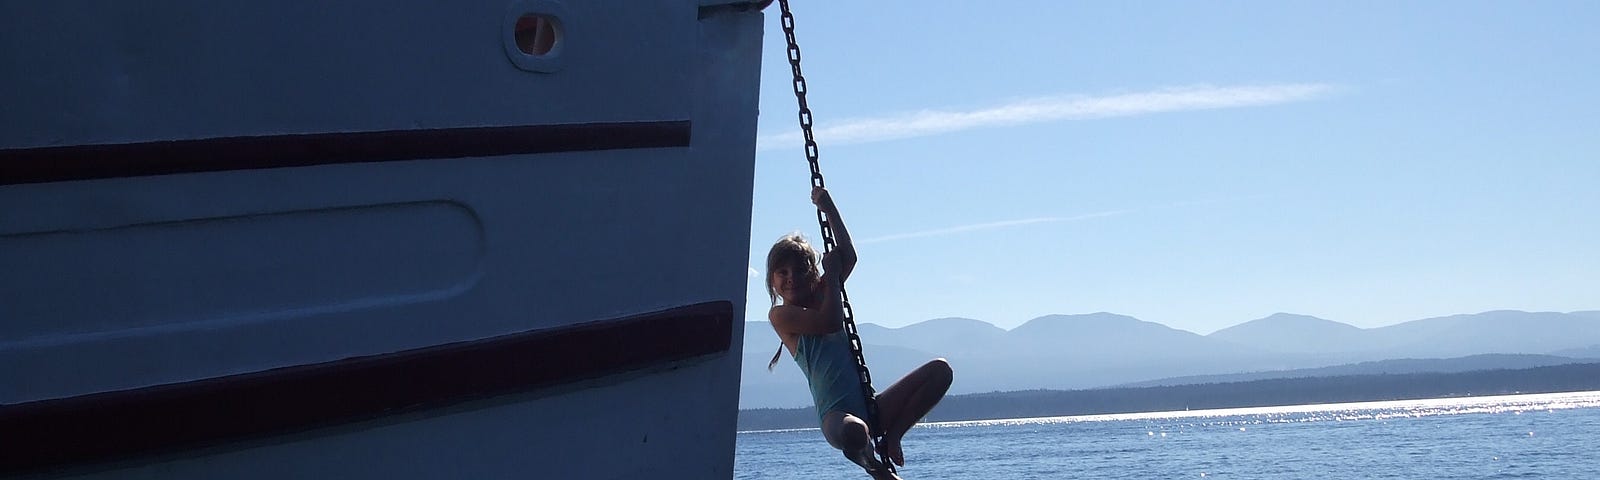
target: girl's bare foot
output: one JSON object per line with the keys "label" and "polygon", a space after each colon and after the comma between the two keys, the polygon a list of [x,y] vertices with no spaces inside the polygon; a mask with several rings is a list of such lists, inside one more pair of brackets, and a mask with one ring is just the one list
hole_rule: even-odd
{"label": "girl's bare foot", "polygon": [[889,439],[886,438],[884,442],[885,444],[886,457],[897,466],[904,466],[903,452],[899,438]]}
{"label": "girl's bare foot", "polygon": [[845,456],[851,461],[861,467],[876,480],[903,480],[889,470],[881,461],[876,458],[870,446],[862,449],[854,453],[849,452],[845,452]]}

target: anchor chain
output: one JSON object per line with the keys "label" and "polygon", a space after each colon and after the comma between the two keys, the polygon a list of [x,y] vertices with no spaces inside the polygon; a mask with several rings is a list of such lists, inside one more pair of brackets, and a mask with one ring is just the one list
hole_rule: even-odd
{"label": "anchor chain", "polygon": [[[794,32],[794,19],[787,0],[778,0],[781,12],[781,23],[787,43],[787,54],[793,77],[793,90],[798,103],[798,117],[804,139],[805,153],[811,172],[811,183],[813,187],[824,187],[824,179],[819,166],[817,144],[814,138],[812,114],[806,99],[807,87],[801,67],[801,56]],[[840,282],[840,293],[844,316],[843,322],[856,362],[861,388],[867,407],[868,423],[876,452],[882,464],[891,472],[895,471],[893,463],[887,458],[885,439],[886,432],[881,428],[879,411],[869,369],[865,360],[861,343],[854,320],[851,305],[841,277]],[[818,208],[817,216],[820,227],[825,255],[835,247],[835,240],[830,222],[825,213]]]}

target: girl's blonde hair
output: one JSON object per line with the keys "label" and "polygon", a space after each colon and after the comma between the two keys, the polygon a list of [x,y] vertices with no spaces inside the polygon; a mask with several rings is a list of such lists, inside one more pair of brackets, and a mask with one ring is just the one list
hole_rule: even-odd
{"label": "girl's blonde hair", "polygon": [[817,253],[803,236],[796,232],[783,236],[772,246],[767,257],[765,279],[767,289],[772,305],[776,307],[779,296],[772,283],[772,273],[782,266],[792,266],[797,273],[803,271],[805,279],[816,279],[820,274]]}

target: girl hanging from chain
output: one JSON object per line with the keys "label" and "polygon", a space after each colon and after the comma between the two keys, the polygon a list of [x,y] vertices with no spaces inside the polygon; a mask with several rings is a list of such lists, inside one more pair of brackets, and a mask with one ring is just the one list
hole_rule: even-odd
{"label": "girl hanging from chain", "polygon": [[[877,479],[899,479],[874,456],[869,428],[872,424],[848,334],[843,327],[842,282],[850,275],[857,261],[856,253],[829,192],[821,187],[813,187],[812,202],[827,216],[837,247],[821,258],[820,269],[816,251],[799,234],[790,234],[775,242],[767,258],[766,286],[772,302],[768,320],[808,380],[822,432],[827,442]],[[901,437],[942,399],[952,381],[951,367],[940,357],[920,366],[877,395],[879,425],[884,431],[882,450],[891,462],[904,466]]]}

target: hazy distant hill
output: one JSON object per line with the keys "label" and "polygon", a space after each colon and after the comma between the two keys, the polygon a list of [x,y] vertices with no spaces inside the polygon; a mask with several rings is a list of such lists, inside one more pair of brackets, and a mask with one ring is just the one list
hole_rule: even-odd
{"label": "hazy distant hill", "polygon": [[858,333],[864,338],[870,339],[874,344],[908,347],[931,352],[941,352],[945,355],[959,355],[994,351],[1003,347],[1007,331],[991,324],[973,319],[952,317],[926,321],[900,328],[891,329],[869,323],[858,326]]}
{"label": "hazy distant hill", "polygon": [[[1008,332],[1003,347],[974,358],[979,366],[1003,376],[979,381],[962,390],[975,392],[1017,389],[1026,386],[1037,388],[1083,388],[1118,383],[1125,379],[1159,378],[1173,372],[1180,375],[1232,371],[1263,359],[1269,354],[1247,346],[1242,346],[1126,316],[1102,312],[1083,315],[1052,315],[1034,319]],[[951,357],[959,371],[964,371],[958,358]]]}
{"label": "hazy distant hill", "polygon": [[1051,315],[1033,319],[1008,332],[1008,346],[1012,353],[1083,358],[1112,358],[1135,361],[1173,357],[1191,357],[1206,354],[1231,354],[1228,350],[1230,346],[1210,341],[1195,333],[1174,329],[1158,323],[1142,321],[1126,316],[1102,312],[1085,315]]}
{"label": "hazy distant hill", "polygon": [[1465,357],[1442,359],[1399,359],[1374,361],[1325,367],[1262,372],[1175,377],[1113,386],[1118,388],[1255,381],[1269,379],[1369,375],[1388,375],[1430,373],[1448,373],[1508,369],[1521,369],[1591,362],[1576,357],[1549,355],[1486,354]]}
{"label": "hazy distant hill", "polygon": [[1309,316],[1282,313],[1278,313],[1268,317],[1247,322],[1217,331],[1207,336],[1276,352],[1293,353],[1329,353],[1350,351],[1362,345],[1364,331],[1356,326]]}
{"label": "hazy distant hill", "polygon": [[1552,355],[1582,359],[1600,359],[1600,345],[1590,345],[1592,346],[1582,348],[1566,349],[1552,352]]}
{"label": "hazy distant hill", "polygon": [[[1268,376],[1286,371],[1399,359],[1432,359],[1494,354],[1469,361],[1484,368],[1524,368],[1530,366],[1528,354],[1600,359],[1600,311],[1565,313],[1496,311],[1419,320],[1380,328],[1365,329],[1304,315],[1280,314],[1246,322],[1204,336],[1119,314],[1050,315],[1034,319],[1008,331],[975,319],[941,318],[894,329],[866,323],[859,326],[877,388],[884,388],[915,366],[936,356],[950,359],[957,376],[951,394],[1040,389],[1082,389],[1181,377],[1256,372]],[[805,384],[792,360],[785,355],[776,371],[769,374],[765,367],[779,341],[766,322],[754,322],[746,325],[741,408],[805,406],[810,402]]]}
{"label": "hazy distant hill", "polygon": [[1375,338],[1370,340],[1392,356],[1401,355],[1413,357],[1445,357],[1469,355],[1481,353],[1545,353],[1595,344],[1600,337],[1600,318],[1553,312],[1492,311],[1473,315],[1457,315],[1413,321],[1369,330]]}
{"label": "hazy distant hill", "polygon": [[1220,330],[1209,336],[1278,352],[1296,354],[1357,354],[1387,358],[1408,357],[1452,357],[1488,353],[1528,353],[1543,354],[1581,346],[1572,340],[1600,338],[1600,315],[1589,315],[1595,312],[1556,313],[1552,312],[1491,311],[1482,313],[1423,319],[1380,328],[1362,329],[1345,324],[1301,315],[1279,314]]}

